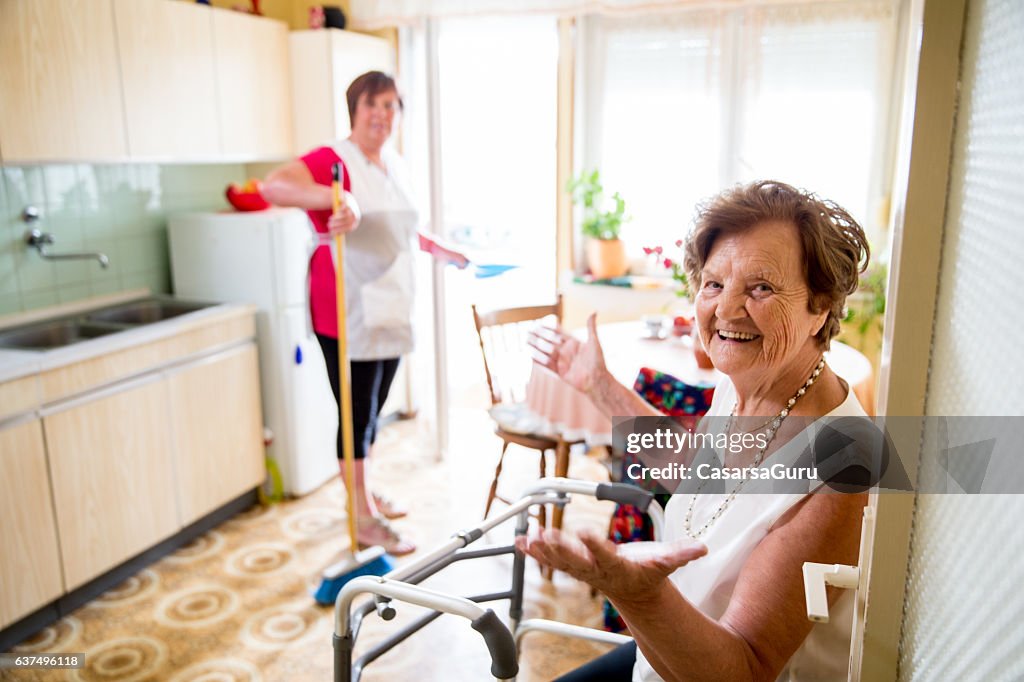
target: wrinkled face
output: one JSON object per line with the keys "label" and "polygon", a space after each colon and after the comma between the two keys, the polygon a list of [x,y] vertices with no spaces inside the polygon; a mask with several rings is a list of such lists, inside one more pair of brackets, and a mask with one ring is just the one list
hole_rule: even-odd
{"label": "wrinkled face", "polygon": [[701,338],[716,368],[730,376],[754,372],[763,374],[769,379],[804,354],[816,356],[819,352],[815,336],[827,319],[827,309],[815,314],[809,310],[809,292],[802,263],[803,250],[795,224],[780,222],[763,222],[739,233],[722,235],[715,240],[701,274],[701,280],[696,299],[696,309]]}
{"label": "wrinkled face", "polygon": [[391,134],[395,116],[399,108],[398,93],[392,90],[378,93],[371,99],[365,94],[361,95],[357,102],[352,128],[352,136],[358,141],[372,148],[380,148],[387,140]]}

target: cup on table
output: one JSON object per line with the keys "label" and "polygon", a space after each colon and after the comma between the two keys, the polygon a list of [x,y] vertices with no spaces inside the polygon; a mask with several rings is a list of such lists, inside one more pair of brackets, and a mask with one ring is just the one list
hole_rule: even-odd
{"label": "cup on table", "polygon": [[662,338],[666,319],[664,315],[644,315],[641,319],[647,336],[653,338]]}

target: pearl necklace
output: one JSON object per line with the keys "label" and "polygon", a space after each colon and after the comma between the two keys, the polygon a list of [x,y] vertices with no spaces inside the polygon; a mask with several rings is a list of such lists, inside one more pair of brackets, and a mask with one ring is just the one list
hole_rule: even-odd
{"label": "pearl necklace", "polygon": [[[797,401],[815,382],[825,367],[825,359],[822,355],[811,375],[800,389],[788,401],[786,406],[774,417],[753,431],[757,431],[769,424],[769,430],[764,444],[760,449],[748,469],[753,469],[759,466],[767,449],[781,425]],[[743,478],[716,510],[704,525],[695,532],[692,527],[693,515],[697,497],[706,482],[701,482],[696,491],[691,497],[684,523],[684,530],[691,539],[698,539],[703,536],[712,525],[723,515],[747,480]],[[736,415],[738,403],[734,403],[726,428],[726,433],[731,431],[733,419]]]}

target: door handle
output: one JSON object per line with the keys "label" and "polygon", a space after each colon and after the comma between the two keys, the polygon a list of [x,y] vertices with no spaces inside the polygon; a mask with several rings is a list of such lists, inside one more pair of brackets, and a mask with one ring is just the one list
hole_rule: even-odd
{"label": "door handle", "polygon": [[829,623],[829,612],[826,589],[826,584],[846,589],[865,589],[868,575],[866,570],[862,571],[860,566],[870,566],[870,553],[872,544],[875,519],[875,510],[868,504],[863,512],[859,557],[857,566],[808,562],[803,563],[803,576],[807,615],[809,620],[821,623]]}

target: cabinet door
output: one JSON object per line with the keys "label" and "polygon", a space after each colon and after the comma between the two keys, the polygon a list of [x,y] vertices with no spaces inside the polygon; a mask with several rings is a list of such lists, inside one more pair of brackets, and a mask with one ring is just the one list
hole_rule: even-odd
{"label": "cabinet door", "polygon": [[62,592],[58,543],[54,520],[41,421],[36,419],[27,423],[0,429],[0,511],[0,629],[58,597]]}
{"label": "cabinet door", "polygon": [[114,0],[117,40],[122,74],[129,154],[133,159],[188,160],[216,158],[221,151],[217,116],[212,19],[209,8],[191,4],[161,0]]}
{"label": "cabinet door", "polygon": [[250,343],[241,347],[232,349],[174,371],[169,378],[174,438],[174,459],[177,473],[182,525],[186,525],[234,498],[260,485],[265,477],[263,432],[256,344]]}
{"label": "cabinet door", "polygon": [[45,416],[43,420],[53,482],[54,500],[63,556],[66,587],[71,590],[171,535],[178,529],[170,443],[171,431],[168,421],[167,384],[158,377],[121,387]]}
{"label": "cabinet door", "polygon": [[213,10],[214,43],[220,125],[223,137],[223,152],[228,158],[248,159],[286,158],[292,155],[291,96],[289,78],[288,25],[277,21],[225,10]]}
{"label": "cabinet door", "polygon": [[20,161],[87,160],[123,160],[127,153],[124,121],[111,0],[3,0],[0,4],[0,149],[5,163]]}

